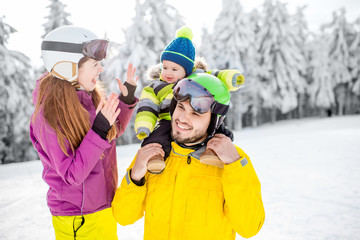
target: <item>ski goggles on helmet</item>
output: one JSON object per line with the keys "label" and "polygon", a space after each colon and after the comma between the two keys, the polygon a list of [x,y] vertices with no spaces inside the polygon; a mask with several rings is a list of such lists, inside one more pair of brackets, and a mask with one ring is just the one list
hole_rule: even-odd
{"label": "ski goggles on helmet", "polygon": [[205,88],[200,84],[190,79],[185,78],[179,81],[174,85],[173,90],[174,99],[179,102],[183,102],[184,101],[189,100],[191,107],[197,112],[201,114],[205,113],[209,111],[221,115],[226,115],[228,108],[228,106],[215,101],[214,96]]}
{"label": "ski goggles on helmet", "polygon": [[87,42],[83,43],[82,52],[85,56],[92,58],[96,60],[101,60],[106,57],[106,55],[108,44],[109,42],[106,40],[100,40],[96,39],[98,40],[94,40]]}
{"label": "ski goggles on helmet", "polygon": [[43,41],[41,46],[41,50],[55,51],[73,53],[81,53],[86,56],[88,57],[99,61],[106,57],[106,53],[108,45],[109,42],[106,40],[100,39],[97,39],[86,42],[80,43],[80,44],[64,42],[48,41]]}

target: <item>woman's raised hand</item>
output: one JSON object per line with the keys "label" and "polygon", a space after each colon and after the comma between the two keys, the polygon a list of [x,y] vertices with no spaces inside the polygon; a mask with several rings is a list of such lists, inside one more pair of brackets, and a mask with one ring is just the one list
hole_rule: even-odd
{"label": "woman's raised hand", "polygon": [[120,113],[120,108],[117,108],[119,103],[118,95],[114,93],[112,93],[107,100],[105,105],[103,100],[101,100],[97,108],[96,113],[97,114],[100,110],[103,115],[108,121],[111,127],[113,125],[116,119]]}
{"label": "woman's raised hand", "polygon": [[[137,84],[139,76],[136,76],[135,78],[135,72],[136,68],[134,67],[133,66],[131,62],[128,67],[127,74],[127,78],[126,82],[131,85],[133,86],[137,86]],[[128,94],[128,90],[126,86],[122,83],[120,79],[116,78],[117,81],[122,95],[127,96]]]}

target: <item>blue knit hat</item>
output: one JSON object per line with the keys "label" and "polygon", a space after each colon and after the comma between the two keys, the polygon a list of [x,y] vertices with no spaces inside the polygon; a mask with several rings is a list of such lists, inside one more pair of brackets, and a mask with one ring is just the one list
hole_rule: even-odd
{"label": "blue knit hat", "polygon": [[176,63],[182,66],[185,70],[187,76],[192,72],[194,65],[195,53],[195,49],[192,42],[193,35],[191,29],[187,27],[183,27],[178,29],[176,33],[176,38],[166,47],[162,53],[161,58],[160,57],[161,62],[164,60],[168,60]]}

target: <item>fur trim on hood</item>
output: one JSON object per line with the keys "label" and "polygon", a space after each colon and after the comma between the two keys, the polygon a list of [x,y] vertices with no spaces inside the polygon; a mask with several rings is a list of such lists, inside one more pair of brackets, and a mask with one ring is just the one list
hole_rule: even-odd
{"label": "fur trim on hood", "polygon": [[[158,64],[153,66],[148,69],[146,74],[147,78],[147,79],[154,80],[160,78],[161,70],[161,63]],[[196,57],[194,63],[194,67],[197,69],[201,69],[205,71],[207,71],[207,64],[204,58],[202,57]]]}

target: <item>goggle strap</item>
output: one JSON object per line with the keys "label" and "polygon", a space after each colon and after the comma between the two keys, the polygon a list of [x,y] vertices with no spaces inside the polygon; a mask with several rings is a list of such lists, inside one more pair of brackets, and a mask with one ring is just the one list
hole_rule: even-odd
{"label": "goggle strap", "polygon": [[58,51],[62,52],[77,53],[82,53],[82,44],[69,43],[65,42],[47,41],[43,41],[41,46],[41,50]]}
{"label": "goggle strap", "polygon": [[223,116],[227,114],[229,107],[229,105],[222,104],[216,101],[213,104],[212,109],[212,113],[213,113]]}

